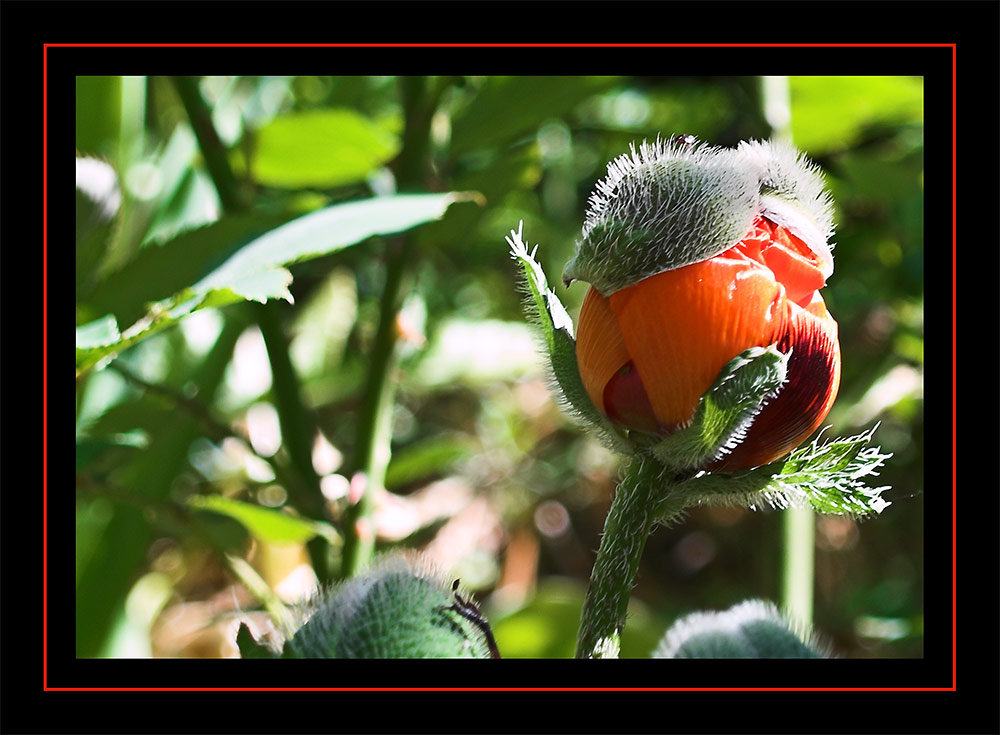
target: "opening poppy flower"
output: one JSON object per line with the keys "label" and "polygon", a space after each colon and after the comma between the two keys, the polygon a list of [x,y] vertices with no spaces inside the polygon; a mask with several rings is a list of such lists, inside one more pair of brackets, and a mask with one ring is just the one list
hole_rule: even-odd
{"label": "opening poppy flower", "polygon": [[749,347],[775,345],[783,353],[790,352],[786,384],[752,421],[742,442],[709,465],[709,469],[731,471],[771,463],[802,443],[826,418],[839,388],[841,361],[837,322],[831,317],[819,292],[833,267],[829,252],[816,252],[790,230],[759,214],[745,236],[734,246],[713,257],[645,278],[606,297],[592,285],[585,298],[577,327],[577,357],[583,384],[595,406],[613,421],[632,430],[668,435],[690,423],[701,395],[705,394],[728,361]]}

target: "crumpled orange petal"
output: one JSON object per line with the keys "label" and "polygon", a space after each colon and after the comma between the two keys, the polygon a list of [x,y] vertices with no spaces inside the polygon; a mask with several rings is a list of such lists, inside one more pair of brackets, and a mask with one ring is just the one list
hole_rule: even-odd
{"label": "crumpled orange petal", "polygon": [[625,344],[647,391],[656,419],[665,430],[671,432],[689,423],[699,399],[709,388],[728,361],[750,346],[766,346],[768,334],[782,329],[787,312],[783,291],[766,268],[745,255],[729,251],[722,256],[656,275],[612,295],[609,303],[618,320]]}
{"label": "crumpled orange petal", "polygon": [[605,297],[592,287],[585,298],[578,327],[578,357],[582,380],[594,404],[613,420],[629,428],[670,433],[689,424],[699,400],[728,361],[749,347],[775,345],[783,352],[792,351],[786,385],[753,422],[744,441],[716,464],[715,469],[733,469],[768,463],[794,448],[819,426],[831,407],[839,385],[840,356],[836,322],[829,316],[818,290],[825,284],[821,259],[793,234],[761,216],[739,244],[708,260],[655,275]]}

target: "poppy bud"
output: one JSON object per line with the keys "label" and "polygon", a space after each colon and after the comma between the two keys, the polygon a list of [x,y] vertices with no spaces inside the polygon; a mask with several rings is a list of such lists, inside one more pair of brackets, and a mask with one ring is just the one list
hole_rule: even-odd
{"label": "poppy bud", "polygon": [[734,150],[669,143],[648,146],[609,165],[609,177],[598,186],[576,255],[567,269],[568,279],[590,278],[592,285],[585,298],[577,327],[577,356],[582,382],[593,404],[613,422],[632,430],[668,435],[690,424],[699,401],[730,359],[750,347],[774,345],[789,356],[785,386],[757,414],[740,443],[709,465],[710,469],[730,471],[770,463],[798,446],[823,422],[837,394],[840,376],[838,328],[819,293],[833,269],[827,238],[832,230],[829,201],[818,173],[791,148],[747,142]]}

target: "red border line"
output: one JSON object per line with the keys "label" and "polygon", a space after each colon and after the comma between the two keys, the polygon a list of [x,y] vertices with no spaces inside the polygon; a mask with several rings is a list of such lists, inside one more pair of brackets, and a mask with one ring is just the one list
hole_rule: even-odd
{"label": "red border line", "polygon": [[952,517],[952,611],[953,619],[952,642],[952,686],[957,689],[957,46],[952,45],[952,90],[953,94],[952,123],[952,369]]}
{"label": "red border line", "polygon": [[[43,357],[42,376],[43,430],[42,555],[43,607],[42,613],[43,691],[723,691],[957,691],[957,45],[953,43],[594,43],[547,44],[543,43],[177,43],[44,43],[43,47],[42,100],[43,215],[42,236],[42,313]],[[49,48],[624,48],[951,48],[952,52],[952,444],[952,687],[654,687],[632,688],[600,687],[320,687],[316,688],[276,687],[48,687],[48,606],[47,500],[48,494],[48,395],[47,307],[48,187],[47,171],[48,167],[48,83],[47,53]]]}
{"label": "red border line", "polygon": [[882,692],[889,691],[955,691],[950,687],[748,687],[481,687],[358,687],[238,687],[51,687],[48,691],[236,691],[276,692],[281,691],[307,691],[311,692],[334,691],[378,691],[393,692],[412,691],[425,692],[448,691],[460,692],[489,691],[507,692],[512,691],[531,691],[548,692],[571,691],[618,691],[657,692],[680,691],[754,692],[799,691],[808,692],[827,691],[831,692],[854,691]]}
{"label": "red border line", "polygon": [[43,688],[47,688],[47,663],[48,659],[47,632],[47,600],[48,578],[47,531],[48,449],[47,444],[48,428],[47,424],[48,404],[47,388],[48,384],[47,369],[48,365],[47,338],[48,313],[47,284],[48,205],[47,198],[48,189],[47,172],[48,167],[47,134],[48,111],[47,106],[47,45],[43,48],[42,111],[43,115],[42,134],[43,181],[42,204],[43,214],[42,237],[42,292],[43,296],[42,311],[42,354],[43,358],[42,373],[43,432],[42,444],[43,460],[42,474],[43,482],[42,505],[43,518],[42,531],[42,561],[43,605],[42,617],[43,637],[42,647],[43,651],[42,671],[43,675]]}
{"label": "red border line", "polygon": [[942,48],[955,47],[954,43],[397,43],[387,42],[365,43],[245,43],[47,43],[45,47],[62,48]]}

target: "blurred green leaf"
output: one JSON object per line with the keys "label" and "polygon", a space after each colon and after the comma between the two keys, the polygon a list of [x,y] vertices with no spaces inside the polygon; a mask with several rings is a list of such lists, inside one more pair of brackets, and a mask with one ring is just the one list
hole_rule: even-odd
{"label": "blurred green leaf", "polygon": [[187,503],[193,508],[215,512],[232,518],[240,523],[257,539],[264,542],[279,544],[290,544],[303,543],[318,535],[325,538],[332,543],[339,543],[339,536],[331,525],[289,515],[279,510],[215,495],[196,495],[188,498]]}
{"label": "blurred green leaf", "polygon": [[[89,558],[79,567],[76,602],[76,656],[87,657],[98,655],[156,536],[148,512],[128,504],[116,503],[112,507],[101,536],[93,542]],[[188,464],[188,454],[191,443],[200,433],[200,425],[187,414],[166,407],[160,401],[148,401],[144,412],[132,412],[133,418],[142,415],[141,425],[132,420],[118,425],[114,430],[145,429],[150,436],[148,448],[134,453],[129,462],[116,469],[113,478],[115,486],[134,494],[137,502],[165,500],[171,488]],[[211,401],[230,361],[237,338],[245,326],[235,321],[228,322],[206,359],[180,377],[197,385],[204,400]]]}
{"label": "blurred green leaf", "polygon": [[222,306],[243,299],[263,302],[277,297],[292,301],[288,288],[292,276],[283,266],[329,254],[377,235],[400,232],[442,216],[452,203],[474,199],[472,194],[446,193],[392,196],[334,205],[298,218],[259,237],[239,250],[224,263],[195,284],[154,305],[149,313],[126,330],[116,342],[103,341],[90,347],[77,350],[77,375],[81,374],[109,355],[122,350],[173,324],[197,309]]}
{"label": "blurred green leaf", "polygon": [[459,433],[428,438],[394,451],[386,472],[385,487],[390,490],[446,471],[457,462],[473,453],[476,445],[466,436]]}
{"label": "blurred green leaf", "polygon": [[120,130],[121,76],[77,76],[75,80],[76,88],[76,149],[80,152],[107,155],[113,152],[117,142],[116,139]]}
{"label": "blurred green leaf", "polygon": [[[525,606],[509,614],[501,616],[494,613],[489,615],[498,647],[504,658],[573,658],[586,585],[568,580],[549,579],[540,583],[534,595]],[[647,658],[662,635],[666,626],[654,617],[639,600],[632,598],[629,609],[629,624],[623,632],[620,658]]]}
{"label": "blurred green leaf", "polygon": [[400,142],[396,137],[351,109],[328,109],[289,113],[276,118],[257,132],[255,149],[251,167],[254,179],[264,185],[289,188],[335,186],[362,181],[375,169],[393,158],[400,149]]}
{"label": "blurred green leaf", "polygon": [[614,84],[619,78],[578,76],[557,77],[545,76],[490,76],[471,104],[455,116],[452,127],[451,150],[454,154],[466,153],[473,149],[506,141],[525,134],[534,134],[538,125],[551,118],[563,115],[584,99]]}
{"label": "blurred green leaf", "polygon": [[111,449],[123,447],[135,449],[145,449],[149,443],[148,434],[144,431],[136,429],[107,436],[97,437],[82,437],[77,440],[76,447],[76,468],[79,470],[91,464]]}
{"label": "blurred green leaf", "polygon": [[849,147],[862,133],[866,127],[878,123],[896,123],[921,120],[923,110],[923,83],[921,78],[896,76],[793,76],[789,78],[792,108],[792,132],[796,145],[814,155]]}
{"label": "blurred green leaf", "polygon": [[288,215],[256,213],[226,215],[217,221],[195,229],[188,230],[161,244],[152,243],[141,249],[134,259],[102,281],[82,302],[91,313],[114,313],[123,324],[131,324],[145,313],[149,304],[181,291],[204,276],[241,246],[257,236],[272,230],[290,220]]}

